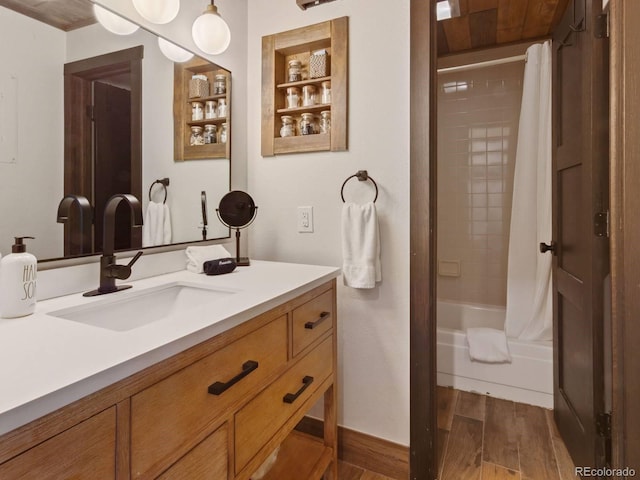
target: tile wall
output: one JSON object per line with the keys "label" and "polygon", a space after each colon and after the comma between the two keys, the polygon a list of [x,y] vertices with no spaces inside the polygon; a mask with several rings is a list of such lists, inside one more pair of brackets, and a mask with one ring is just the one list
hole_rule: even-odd
{"label": "tile wall", "polygon": [[[438,298],[450,301],[504,306],[506,302],[506,283],[510,216],[517,137],[524,69],[524,61],[455,72],[438,74],[438,256],[440,271],[449,275],[438,274]],[[457,261],[460,265],[459,276],[448,276],[456,273]]]}

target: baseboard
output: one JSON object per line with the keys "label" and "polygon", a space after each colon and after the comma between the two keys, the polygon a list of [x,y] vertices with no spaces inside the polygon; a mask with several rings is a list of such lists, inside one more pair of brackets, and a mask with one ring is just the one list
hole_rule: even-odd
{"label": "baseboard", "polygon": [[[364,469],[389,477],[395,480],[406,480],[409,475],[409,448],[389,441],[339,426],[338,431],[338,457],[343,461]],[[302,421],[296,426],[296,430],[318,437],[323,438],[323,421],[309,417],[304,417]]]}

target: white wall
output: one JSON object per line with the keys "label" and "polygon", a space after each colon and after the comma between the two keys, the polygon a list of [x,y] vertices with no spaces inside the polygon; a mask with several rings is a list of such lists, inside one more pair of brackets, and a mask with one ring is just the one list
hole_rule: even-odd
{"label": "white wall", "polygon": [[[41,258],[59,257],[63,243],[62,226],[56,223],[57,203],[49,199],[61,199],[63,195],[63,119],[64,109],[62,97],[56,93],[63,91],[63,67],[65,52],[65,33],[0,6],[0,135],[0,232],[0,254],[10,254],[14,236],[35,236],[36,240],[28,241],[28,250],[35,253]],[[17,154],[14,162],[3,154]],[[17,92],[17,103],[13,92]]]}
{"label": "white wall", "polygon": [[[144,46],[142,85],[142,112],[143,133],[142,137],[143,177],[142,181],[143,207],[147,206],[149,186],[158,178],[170,177],[167,203],[171,211],[172,223],[172,243],[195,241],[201,238],[200,227],[202,220],[200,197],[202,189],[208,194],[208,215],[209,219],[208,238],[225,237],[230,233],[217,219],[215,209],[220,199],[229,189],[229,161],[223,159],[175,162],[173,146],[173,98],[174,64],[160,52],[155,35],[141,29],[131,35],[115,36],[97,24],[67,33],[67,63],[140,45]],[[157,186],[153,189],[155,202],[163,198],[162,188]]]}
{"label": "white wall", "polygon": [[[248,95],[247,126],[249,190],[259,207],[258,217],[250,229],[250,246],[252,257],[269,260],[335,265],[341,265],[340,216],[341,209],[340,186],[345,179],[360,169],[367,169],[381,189],[377,205],[381,228],[383,283],[372,291],[360,291],[338,286],[339,333],[340,425],[408,446],[409,440],[409,86],[409,1],[341,0],[302,12],[293,0],[249,0],[248,45]],[[311,153],[262,158],[260,152],[261,84],[261,37],[342,16],[349,16],[349,151],[338,153]],[[301,234],[296,232],[296,206],[314,206],[315,234]],[[371,199],[371,192],[352,179],[346,196],[353,200]]]}

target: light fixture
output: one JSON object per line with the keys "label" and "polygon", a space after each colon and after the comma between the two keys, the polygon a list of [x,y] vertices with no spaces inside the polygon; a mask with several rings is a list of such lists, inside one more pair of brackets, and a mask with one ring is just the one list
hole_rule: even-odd
{"label": "light fixture", "polygon": [[227,24],[218,13],[217,7],[214,5],[214,1],[211,0],[211,4],[207,6],[206,10],[194,22],[192,28],[192,36],[195,43],[203,52],[214,55],[222,53],[228,48],[231,38],[230,30]]}
{"label": "light fixture", "polygon": [[156,24],[165,24],[170,22],[177,16],[180,6],[180,0],[133,0],[133,4],[138,13],[145,19]]}
{"label": "light fixture", "polygon": [[179,63],[185,62],[193,58],[194,54],[158,36],[158,44],[160,49],[165,56],[170,60],[174,62]]}
{"label": "light fixture", "polygon": [[128,35],[133,33],[138,30],[139,26],[115,14],[96,4],[93,5],[94,14],[99,23],[107,30],[112,33],[119,35]]}
{"label": "light fixture", "polygon": [[445,0],[436,2],[436,15],[437,21],[448,19],[460,16],[459,0]]}

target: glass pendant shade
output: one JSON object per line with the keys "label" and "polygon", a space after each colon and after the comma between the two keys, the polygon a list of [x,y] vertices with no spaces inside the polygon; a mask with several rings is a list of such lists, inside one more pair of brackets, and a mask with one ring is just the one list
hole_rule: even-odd
{"label": "glass pendant shade", "polygon": [[230,30],[227,24],[218,13],[215,6],[212,4],[207,6],[206,11],[194,21],[192,28],[192,36],[195,43],[203,52],[214,55],[222,53],[228,48],[231,38]]}
{"label": "glass pendant shade", "polygon": [[131,22],[115,14],[94,3],[93,7],[95,16],[99,23],[107,30],[112,33],[119,35],[128,35],[133,33],[138,30],[139,27]]}
{"label": "glass pendant shade", "polygon": [[156,24],[165,24],[170,22],[177,16],[180,6],[180,0],[133,0],[133,4],[138,13],[145,19]]}
{"label": "glass pendant shade", "polygon": [[158,36],[158,44],[160,49],[165,56],[170,60],[174,62],[179,63],[185,62],[193,58],[194,54]]}

